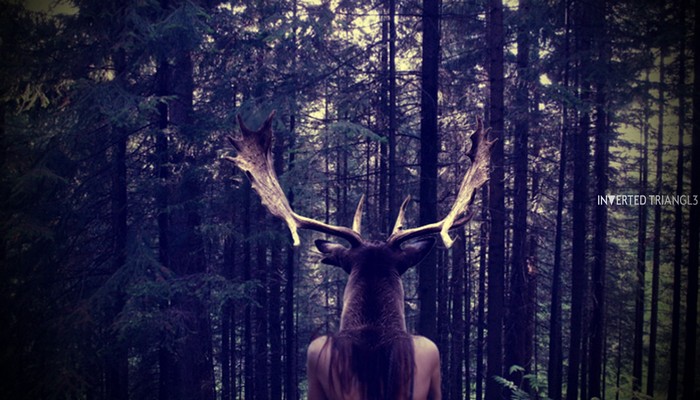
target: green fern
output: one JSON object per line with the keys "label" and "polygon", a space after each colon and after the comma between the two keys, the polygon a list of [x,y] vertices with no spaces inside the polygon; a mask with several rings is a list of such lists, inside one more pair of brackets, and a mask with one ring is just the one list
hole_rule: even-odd
{"label": "green fern", "polygon": [[[510,391],[510,400],[545,400],[549,398],[539,389],[541,389],[537,374],[526,374],[522,376],[520,384],[500,376],[495,376],[494,379],[500,386]],[[509,368],[509,374],[520,373],[524,373],[526,369],[521,366],[514,365]],[[523,386],[530,388],[530,392],[523,390]]]}

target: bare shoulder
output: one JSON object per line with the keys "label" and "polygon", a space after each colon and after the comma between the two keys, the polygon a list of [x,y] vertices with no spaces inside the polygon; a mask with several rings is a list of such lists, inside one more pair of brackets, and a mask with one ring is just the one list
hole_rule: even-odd
{"label": "bare shoulder", "polygon": [[321,358],[322,354],[323,354],[329,340],[328,336],[323,335],[317,338],[312,341],[309,345],[307,351],[307,361],[308,365],[313,367],[317,366],[319,362],[324,362]]}
{"label": "bare shoulder", "polygon": [[440,373],[440,356],[439,351],[434,342],[427,338],[422,336],[413,336],[415,364],[414,398],[423,400],[428,399],[436,400],[441,399],[441,395],[440,384],[441,380]]}
{"label": "bare shoulder", "polygon": [[439,351],[435,343],[429,339],[425,337],[416,335],[417,336],[413,336],[414,346],[415,353],[417,358],[424,362],[429,361],[439,364],[439,357],[440,359]]}
{"label": "bare shoulder", "polygon": [[325,378],[327,375],[322,371],[327,371],[328,362],[329,362],[328,352],[324,351],[327,347],[327,344],[329,340],[327,336],[321,336],[312,341],[309,345],[307,351],[307,362],[308,392],[308,400],[327,400],[325,385],[326,385]]}
{"label": "bare shoulder", "polygon": [[438,353],[438,349],[435,343],[429,339],[423,336],[415,335],[413,337],[414,345],[415,349],[423,352],[430,353]]}
{"label": "bare shoulder", "polygon": [[318,355],[324,347],[328,341],[328,336],[322,336],[318,337],[312,341],[308,347],[308,351],[306,352],[310,355],[313,354]]}

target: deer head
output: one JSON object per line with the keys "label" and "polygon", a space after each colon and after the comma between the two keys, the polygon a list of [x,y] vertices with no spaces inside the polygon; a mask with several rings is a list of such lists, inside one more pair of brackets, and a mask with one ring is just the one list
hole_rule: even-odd
{"label": "deer head", "polygon": [[488,165],[491,142],[487,141],[481,119],[477,123],[477,129],[471,137],[472,145],[468,155],[472,163],[462,180],[458,194],[450,211],[444,219],[421,227],[405,229],[405,211],[410,199],[410,195],[402,204],[392,233],[385,242],[365,240],[361,234],[361,219],[364,201],[364,195],[358,204],[351,228],[332,225],[299,215],[293,211],[274,171],[271,151],[273,111],[258,130],[248,129],[239,115],[238,120],[241,136],[228,138],[237,152],[236,157],[224,157],[246,173],[254,189],[260,197],[263,205],[275,216],[285,221],[291,233],[295,247],[300,244],[298,229],[309,229],[344,239],[348,242],[347,246],[319,239],[315,241],[316,246],[323,255],[322,263],[340,267],[350,275],[344,293],[344,305],[341,320],[341,330],[381,325],[405,330],[403,311],[403,288],[400,277],[407,270],[418,263],[428,254],[435,242],[434,235],[438,234],[448,249],[454,242],[448,231],[464,226],[473,215],[468,209],[474,194],[488,179]]}

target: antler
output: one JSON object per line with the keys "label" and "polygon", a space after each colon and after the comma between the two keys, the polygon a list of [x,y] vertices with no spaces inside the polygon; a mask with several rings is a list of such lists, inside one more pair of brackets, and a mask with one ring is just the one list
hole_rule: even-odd
{"label": "antler", "polygon": [[[271,125],[275,114],[274,110],[257,131],[250,130],[244,123],[240,115],[237,117],[242,136],[238,138],[227,137],[237,152],[237,157],[224,157],[246,173],[251,183],[252,187],[260,196],[262,204],[275,216],[285,221],[293,238],[293,244],[297,247],[300,243],[297,228],[315,230],[345,239],[354,247],[360,245],[362,239],[359,233],[348,228],[331,225],[296,214],[292,209],[286,196],[279,183],[278,178],[274,170],[271,150],[272,132]],[[357,221],[361,212],[361,204],[355,218]],[[359,221],[353,227],[359,230]]]}
{"label": "antler", "polygon": [[[476,131],[471,136],[472,145],[468,155],[472,162],[463,179],[457,196],[451,210],[443,220],[415,228],[403,230],[405,209],[410,200],[410,196],[402,203],[393,232],[387,241],[388,245],[397,246],[410,239],[439,232],[444,245],[448,248],[455,242],[449,235],[449,230],[463,226],[472,218],[474,212],[469,212],[468,208],[473,198],[474,192],[488,180],[488,170],[490,151],[493,141],[489,142],[486,137],[488,130],[484,130],[482,121],[478,118]],[[456,218],[463,215],[460,219]]]}

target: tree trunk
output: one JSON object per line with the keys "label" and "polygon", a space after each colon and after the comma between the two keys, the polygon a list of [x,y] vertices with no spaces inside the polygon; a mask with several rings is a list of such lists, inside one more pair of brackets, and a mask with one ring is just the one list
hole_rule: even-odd
{"label": "tree trunk", "polygon": [[487,261],[486,261],[488,241],[488,226],[486,222],[488,214],[489,194],[487,187],[482,187],[482,222],[480,228],[478,290],[477,332],[476,355],[476,363],[475,390],[476,400],[482,400],[484,392],[483,387],[485,373],[484,372],[484,329],[486,326],[485,312],[486,306],[486,279]]}
{"label": "tree trunk", "polygon": [[[168,142],[165,131],[168,127],[168,105],[163,100],[157,104],[158,128],[156,132],[156,143],[155,147],[159,186],[156,195],[156,205],[157,213],[159,262],[164,269],[170,269],[169,254],[169,235],[170,227],[168,205],[169,207],[169,193],[168,180],[170,175],[168,165],[169,161]],[[169,400],[173,398],[172,390],[174,385],[173,365],[174,359],[164,342],[159,349],[159,400]],[[156,74],[157,88],[156,95],[160,97],[168,96],[169,67],[167,61],[164,57],[159,62]],[[162,337],[161,341],[166,342],[168,338]]]}
{"label": "tree trunk", "polygon": [[[698,269],[699,265],[700,237],[700,206],[696,205],[690,208],[689,223],[695,229],[690,229],[689,236],[688,290],[686,300],[686,340],[683,388],[683,399],[690,399],[697,398],[695,383],[697,336]],[[693,88],[693,118],[691,164],[691,196],[698,196],[691,198],[700,199],[700,79],[694,79]],[[700,13],[700,2],[695,1],[695,35],[693,45],[693,54],[700,55],[700,38],[697,34],[700,30],[700,23],[697,17]],[[700,77],[700,63],[695,61],[693,69],[695,77]]]}
{"label": "tree trunk", "polygon": [[[535,377],[539,375],[540,343],[542,337],[538,333],[541,318],[538,312],[538,275],[540,268],[539,248],[540,236],[538,232],[542,229],[536,225],[536,219],[532,223],[533,228],[529,231],[528,246],[528,284],[529,298],[531,298],[529,315],[533,329],[533,337],[530,345],[532,350],[532,373]],[[539,88],[533,88],[533,107],[531,120],[534,127],[532,131],[532,153],[536,160],[540,155],[542,142],[538,134],[539,130],[537,127],[541,126],[542,121],[541,112],[539,108],[541,101],[541,94]],[[541,183],[542,179],[536,168],[533,168],[532,172],[530,200],[531,204],[536,204],[541,195]],[[538,54],[532,54],[537,65],[540,59]]]}
{"label": "tree trunk", "polygon": [[516,111],[513,154],[512,159],[514,171],[513,221],[510,283],[509,316],[506,321],[505,334],[506,344],[505,358],[506,368],[516,365],[524,368],[509,375],[509,379],[519,385],[526,392],[530,392],[529,383],[522,378],[531,372],[533,333],[533,309],[534,299],[530,297],[530,275],[528,271],[528,254],[527,245],[528,241],[527,212],[529,204],[528,197],[528,145],[530,109],[529,100],[529,54],[530,40],[527,23],[530,6],[528,1],[521,1],[519,11],[521,20],[518,27],[517,42],[517,72],[518,76],[514,107]]}
{"label": "tree trunk", "polygon": [[[653,260],[652,263],[652,286],[651,309],[649,332],[649,345],[647,377],[647,384],[646,391],[648,396],[653,398],[656,374],[656,352],[657,342],[659,287],[661,240],[661,206],[657,204],[654,208]],[[664,64],[665,48],[661,48],[661,53],[659,71],[658,125],[657,133],[655,193],[662,193],[663,156],[663,144],[665,101],[664,85],[665,75],[665,68]]]}
{"label": "tree trunk", "polygon": [[[285,270],[284,306],[285,330],[285,378],[284,382],[285,386],[284,395],[285,400],[295,400],[298,398],[297,393],[297,349],[295,329],[295,321],[294,317],[295,313],[294,300],[295,276],[295,253],[293,245],[290,242],[287,246]],[[296,118],[293,111],[290,120],[290,141],[289,148],[295,149]],[[289,156],[288,163],[288,169],[291,170],[294,165],[294,152],[292,151]],[[293,207],[294,203],[294,196],[291,190],[288,193],[289,204]],[[296,0],[295,2],[295,17],[296,15]]]}
{"label": "tree trunk", "polygon": [[[221,349],[220,353],[221,375],[221,400],[233,400],[235,397],[234,385],[235,379],[235,333],[236,325],[234,315],[235,306],[231,300],[223,305],[221,313]],[[224,245],[223,275],[229,282],[233,281],[235,274],[235,254],[237,244],[235,240],[235,235],[231,234],[226,238]],[[231,223],[237,223],[236,207],[231,207],[231,214],[230,219]],[[236,204],[235,200],[228,204]],[[231,194],[230,200],[234,200]]]}
{"label": "tree trunk", "polygon": [[221,348],[219,357],[219,361],[221,365],[221,396],[222,400],[232,400],[232,366],[234,363],[232,355],[232,345],[231,341],[232,323],[232,317],[231,319],[232,309],[231,304],[226,304],[222,307],[221,318]]}
{"label": "tree trunk", "polygon": [[[639,206],[638,211],[638,227],[636,272],[635,307],[635,320],[634,335],[632,385],[635,396],[641,391],[642,385],[643,362],[644,310],[646,255],[646,248],[647,212],[645,206]],[[648,156],[647,156],[649,128],[648,124],[649,118],[649,107],[646,100],[644,108],[643,134],[640,161],[640,180],[639,185],[640,189],[640,193],[646,193],[647,189],[647,170]],[[649,73],[647,70],[647,75],[646,82],[649,83]]]}
{"label": "tree trunk", "polygon": [[[203,239],[200,230],[202,222],[201,207],[203,193],[201,179],[200,158],[195,155],[185,153],[185,148],[197,148],[199,144],[192,125],[194,81],[194,67],[191,54],[184,43],[178,43],[178,48],[173,56],[170,92],[175,99],[168,103],[168,113],[173,134],[177,141],[183,144],[174,151],[176,161],[183,172],[179,177],[173,198],[175,207],[172,213],[171,259],[171,269],[177,276],[187,279],[197,279],[206,272],[206,264]],[[176,380],[175,398],[198,400],[212,400],[215,396],[211,323],[209,318],[207,294],[184,293],[174,297],[172,306],[185,315],[190,315],[185,324],[187,333],[177,351]]]}
{"label": "tree trunk", "polygon": [[[589,397],[603,398],[601,381],[604,375],[603,363],[605,323],[605,279],[607,259],[607,219],[607,207],[598,205],[595,209],[594,216],[595,220],[592,283],[591,319],[590,324]],[[606,86],[605,79],[602,75],[596,83],[595,153],[594,170],[596,178],[596,196],[605,196],[608,188],[608,140],[606,102]],[[596,25],[596,37],[598,38],[599,68],[606,71],[608,62],[605,29],[605,0],[600,0],[597,6],[599,12],[596,19],[600,25]]]}
{"label": "tree trunk", "polygon": [[[268,384],[270,388],[270,400],[282,400],[282,346],[281,321],[282,317],[280,313],[281,307],[280,288],[281,290],[281,278],[280,274],[281,254],[282,249],[276,245],[272,245],[270,251],[270,264],[271,262],[269,281],[269,305],[268,309],[269,331],[270,378]],[[282,229],[282,224],[277,225]],[[286,233],[280,229],[281,232]]]}
{"label": "tree trunk", "polygon": [[[438,108],[438,76],[440,47],[439,24],[439,0],[424,0],[422,18],[423,36],[422,53],[421,89],[420,187],[420,225],[427,224],[437,221],[437,169],[438,153],[440,146],[438,132],[438,122],[437,118]],[[419,278],[418,291],[420,302],[420,311],[417,332],[433,340],[437,340],[436,312],[437,253],[434,249],[422,262],[419,267]]]}
{"label": "tree trunk", "polygon": [[[128,135],[126,129],[122,126],[113,127],[115,143],[113,147],[113,165],[111,203],[112,213],[112,230],[114,259],[112,273],[116,273],[126,264],[127,248],[127,208],[128,204],[127,189],[127,177],[126,156]],[[110,328],[108,344],[111,347],[106,358],[106,369],[105,384],[106,398],[110,400],[127,400],[129,384],[128,377],[128,349],[118,337],[115,329]],[[115,323],[125,303],[125,294],[120,286],[114,294],[115,298],[114,305],[110,307],[108,319],[110,325]],[[120,51],[115,56],[115,66],[116,78],[121,85],[126,71],[124,51]]]}
{"label": "tree trunk", "polygon": [[472,320],[471,313],[472,285],[473,279],[470,271],[474,265],[471,250],[471,246],[467,246],[468,243],[472,243],[473,238],[470,229],[467,243],[466,237],[464,242],[466,257],[466,268],[464,274],[464,302],[463,345],[464,382],[464,398],[471,399],[471,337],[470,333]]}
{"label": "tree trunk", "polygon": [[[441,376],[451,376],[449,370],[452,362],[453,356],[448,339],[448,325],[450,325],[450,318],[449,303],[452,296],[451,292],[456,289],[449,286],[448,276],[447,251],[438,252],[437,269],[438,276],[437,279],[437,336],[438,340],[436,343],[439,349],[443,349],[443,354],[441,360]],[[445,395],[446,400],[450,400],[450,387],[453,383],[443,378],[442,383],[442,391]]]}
{"label": "tree trunk", "polygon": [[463,303],[464,295],[464,272],[469,266],[465,264],[466,252],[466,247],[464,231],[460,229],[456,241],[453,246],[452,255],[452,273],[451,282],[449,286],[452,290],[452,310],[450,354],[449,382],[450,388],[449,399],[456,400],[462,399],[463,393],[463,368],[462,368],[464,357],[464,307]]}
{"label": "tree trunk", "polygon": [[[388,154],[389,158],[388,185],[388,213],[387,230],[392,228],[392,218],[396,218],[398,211],[398,201],[399,189],[397,185],[397,145],[396,141],[397,129],[397,97],[396,74],[396,42],[397,38],[395,21],[396,17],[396,7],[395,0],[389,0],[389,78],[388,76],[389,100],[388,108],[389,116],[389,143]],[[439,47],[439,36],[435,42],[431,41],[430,44]],[[437,73],[433,76],[436,81],[435,85],[437,88]],[[437,60],[435,61],[435,71],[437,72]],[[424,42],[429,39],[423,38]],[[423,61],[426,62],[425,55]],[[425,9],[424,14],[423,18],[425,18]]]}
{"label": "tree trunk", "polygon": [[[113,271],[115,274],[124,266],[126,259],[127,221],[127,207],[126,144],[127,140],[125,129],[116,129],[116,134],[122,136],[114,146],[114,170],[112,192],[112,224],[114,243],[114,252],[115,256]],[[128,396],[128,350],[116,334],[114,328],[110,328],[109,339],[108,343],[111,348],[106,361],[106,376],[105,387],[107,399],[114,400],[126,400]],[[114,304],[109,311],[109,318],[110,324],[115,323],[125,303],[125,295],[120,287],[115,295]]]}
{"label": "tree trunk", "polygon": [[386,233],[391,223],[390,219],[394,217],[388,213],[389,208],[387,191],[388,177],[389,143],[394,141],[390,134],[389,122],[390,104],[390,68],[389,64],[390,34],[391,2],[385,2],[384,16],[381,27],[382,45],[379,47],[380,51],[379,61],[380,59],[381,80],[379,97],[378,130],[385,140],[380,141],[378,144],[379,176],[377,182],[377,189],[378,196],[377,201],[376,214],[374,214],[374,220],[379,222],[379,226],[380,232]]}
{"label": "tree trunk", "polygon": [[488,67],[489,83],[489,125],[491,129],[490,140],[496,140],[491,152],[491,170],[489,184],[489,198],[490,228],[488,240],[488,307],[487,324],[488,328],[487,349],[486,400],[498,400],[502,398],[502,388],[494,378],[503,375],[503,336],[504,292],[505,233],[504,172],[504,41],[503,10],[502,0],[489,0],[487,17],[487,34],[489,61]]}
{"label": "tree trunk", "polygon": [[[269,383],[271,400],[282,400],[282,327],[281,302],[281,295],[282,247],[275,244],[267,244],[270,248],[270,273],[268,278],[269,284],[269,305],[268,310],[269,332],[269,338],[270,346],[269,350],[270,360],[270,378]],[[282,175],[284,168],[284,142],[280,137],[276,142],[274,149],[274,167],[278,176]],[[275,220],[274,228],[280,236],[286,234],[284,225]]]}
{"label": "tree trunk", "polygon": [[[255,395],[254,388],[254,379],[255,375],[253,333],[252,318],[252,310],[253,306],[250,301],[246,301],[244,313],[243,342],[244,361],[243,366],[243,374],[244,372],[242,391],[244,399]],[[243,282],[248,283],[251,281],[252,258],[250,242],[251,232],[251,221],[250,215],[252,211],[251,202],[251,186],[248,180],[245,180],[243,194],[243,236],[245,239],[243,242]]]}
{"label": "tree trunk", "polygon": [[[590,337],[582,337],[581,356],[580,379],[580,395],[581,399],[589,399],[587,382],[588,382],[587,376],[589,359],[588,354],[590,341]],[[584,327],[588,322],[589,316],[587,314],[584,319]]]}
{"label": "tree trunk", "polygon": [[[624,343],[623,345],[623,341],[622,318],[619,318],[618,321],[618,333],[617,344],[618,344],[616,364],[616,371],[615,400],[619,400],[619,396],[622,391],[621,385],[622,369],[622,358]],[[621,305],[618,310],[619,312],[619,316],[621,317],[623,311]]]}
{"label": "tree trunk", "polygon": [[[268,280],[267,241],[261,237],[257,240],[256,247],[256,267],[255,276],[259,286],[256,292],[256,297],[257,305],[254,312],[255,324],[254,330],[255,334],[255,369],[254,398],[261,400],[269,400],[269,394],[268,335]],[[268,224],[265,223],[267,214],[267,210],[261,205],[257,205],[256,209],[258,233],[259,236],[264,236]]]}
{"label": "tree trunk", "polygon": [[[588,111],[584,109],[581,113],[579,124],[579,130],[575,136],[574,147],[574,174],[572,214],[572,224],[573,236],[572,240],[571,307],[569,366],[567,377],[567,400],[577,400],[579,392],[579,379],[581,356],[582,333],[585,303],[586,269],[587,204],[588,200],[588,160],[589,144],[588,140],[590,119]],[[590,50],[587,24],[589,24],[588,11],[583,4],[578,4],[579,8],[576,13],[579,17],[576,34],[578,54],[580,58],[580,67],[582,70]],[[580,71],[581,75],[581,89],[580,99],[582,104],[587,104],[590,98],[590,85],[584,72]]]}
{"label": "tree trunk", "polygon": [[[676,399],[678,395],[679,365],[681,312],[682,273],[683,253],[682,246],[683,213],[681,204],[677,204],[674,209],[674,249],[673,270],[672,315],[670,349],[670,372],[667,399]],[[677,88],[678,96],[678,148],[676,168],[676,195],[680,197],[683,193],[684,157],[684,145],[683,138],[685,130],[686,114],[686,97],[685,78],[686,70],[685,37],[686,0],[678,0],[678,12],[676,16],[680,38],[678,62],[678,84]]]}
{"label": "tree trunk", "polygon": [[288,244],[286,254],[285,281],[285,308],[284,312],[285,324],[285,378],[284,382],[285,386],[284,396],[285,400],[295,400],[299,398],[298,394],[297,355],[297,344],[295,328],[295,308],[294,304],[295,272],[295,252],[292,244]]}
{"label": "tree trunk", "polygon": [[[555,230],[554,263],[552,273],[549,338],[548,381],[548,394],[551,399],[558,400],[562,399],[562,383],[563,379],[562,366],[563,355],[562,342],[562,336],[561,277],[563,230],[563,216],[567,159],[567,141],[569,128],[568,107],[567,102],[562,102],[562,117],[560,141],[557,204]],[[565,59],[569,58],[569,15],[567,2],[565,40]],[[563,85],[565,89],[569,87],[569,63],[564,64]]]}

